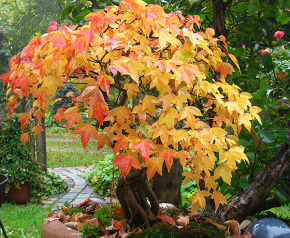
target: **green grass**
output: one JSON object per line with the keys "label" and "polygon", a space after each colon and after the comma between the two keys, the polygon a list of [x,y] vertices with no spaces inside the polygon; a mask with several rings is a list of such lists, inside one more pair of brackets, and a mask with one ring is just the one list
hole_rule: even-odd
{"label": "green grass", "polygon": [[[42,224],[45,218],[47,213],[50,212],[50,208],[43,208],[40,206],[34,204],[20,205],[16,205],[8,203],[3,203],[0,212],[0,217],[9,238],[40,238]],[[1,228],[0,230],[0,237],[4,237],[3,233]]]}
{"label": "green grass", "polygon": [[73,167],[82,165],[86,165],[88,166],[94,164],[96,161],[104,156],[103,154],[95,154],[79,152],[75,152],[55,151],[51,151],[47,153],[47,166],[50,167],[60,167],[64,166],[69,167]]}

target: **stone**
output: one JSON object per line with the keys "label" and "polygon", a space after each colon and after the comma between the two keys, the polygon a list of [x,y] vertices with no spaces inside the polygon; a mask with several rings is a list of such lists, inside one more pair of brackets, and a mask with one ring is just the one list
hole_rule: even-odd
{"label": "stone", "polygon": [[263,218],[253,223],[248,230],[252,235],[252,238],[289,238],[290,236],[290,229],[288,225],[282,221],[278,219],[274,218]]}

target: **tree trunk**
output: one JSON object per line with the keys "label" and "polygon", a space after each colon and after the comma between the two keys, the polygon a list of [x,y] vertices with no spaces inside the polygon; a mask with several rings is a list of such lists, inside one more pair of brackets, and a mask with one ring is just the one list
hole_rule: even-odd
{"label": "tree trunk", "polygon": [[170,203],[176,206],[178,206],[181,202],[181,188],[182,180],[183,180],[181,175],[183,171],[183,169],[179,161],[175,159],[171,168],[170,173],[168,171],[164,162],[164,165],[163,163],[162,176],[156,173],[152,180],[152,189],[156,196],[159,201],[162,202]]}
{"label": "tree trunk", "polygon": [[263,211],[263,209],[269,209],[269,202],[264,200],[270,195],[270,192],[279,182],[283,177],[289,170],[290,166],[290,152],[289,145],[285,142],[271,163],[260,172],[256,176],[246,191],[231,200],[222,214],[222,220],[233,220],[242,221],[246,216],[254,214]]}
{"label": "tree trunk", "polygon": [[[132,227],[143,226],[146,228],[150,228],[150,221],[153,216],[157,216],[159,213],[159,205],[156,197],[148,183],[146,176],[146,169],[142,169],[140,170],[132,168],[125,180],[122,174],[118,181],[116,192],[117,197],[120,203],[124,213],[125,217],[128,221],[128,224]],[[150,204],[146,201],[148,197]]]}

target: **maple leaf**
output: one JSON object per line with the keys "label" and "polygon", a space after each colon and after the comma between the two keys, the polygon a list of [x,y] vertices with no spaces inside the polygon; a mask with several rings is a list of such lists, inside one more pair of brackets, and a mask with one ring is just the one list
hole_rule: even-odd
{"label": "maple leaf", "polygon": [[142,109],[144,107],[141,105],[137,105],[137,107],[136,105],[132,111],[132,113],[137,114],[138,114],[139,119],[142,124],[146,122],[146,111]]}
{"label": "maple leaf", "polygon": [[164,224],[167,225],[168,223],[172,225],[175,225],[175,220],[171,217],[170,216],[165,214],[159,213],[157,217],[161,219]]}
{"label": "maple leaf", "polygon": [[215,169],[214,173],[214,177],[216,181],[219,177],[222,177],[223,181],[229,184],[229,185],[231,184],[232,172],[231,167],[230,169],[227,165],[223,164],[221,165]]}
{"label": "maple leaf", "polygon": [[191,156],[190,153],[184,150],[180,150],[182,151],[178,151],[175,155],[175,158],[179,158],[180,164],[183,166],[181,167],[185,167],[186,163],[186,159],[190,157]]}
{"label": "maple leaf", "polygon": [[216,212],[219,206],[219,202],[221,202],[227,204],[227,202],[226,198],[223,194],[218,191],[214,190],[211,196],[212,199],[213,197],[215,204],[215,210]]}
{"label": "maple leaf", "polygon": [[173,108],[170,108],[167,113],[165,112],[162,113],[160,117],[158,122],[160,123],[158,124],[162,124],[165,123],[169,129],[173,128],[175,124],[176,124],[175,119],[179,118],[179,116],[177,110]]}
{"label": "maple leaf", "polygon": [[23,133],[20,137],[20,141],[23,141],[24,142],[24,146],[26,146],[26,142],[30,142],[30,138],[29,133]]}
{"label": "maple leaf", "polygon": [[36,110],[33,115],[36,117],[37,117],[38,122],[41,124],[42,124],[42,118],[45,118],[45,116],[43,112],[41,111],[43,110]]}
{"label": "maple leaf", "polygon": [[140,91],[138,87],[139,86],[135,84],[137,83],[129,83],[124,85],[124,89],[127,90],[127,94],[129,99],[133,96],[135,96],[137,92],[138,93]]}
{"label": "maple leaf", "polygon": [[98,135],[94,137],[98,142],[97,149],[98,150],[99,150],[105,146],[106,145],[110,147],[111,147],[111,141],[109,136],[105,134],[99,133]]}
{"label": "maple leaf", "polygon": [[160,156],[164,158],[165,159],[165,163],[168,171],[169,173],[171,168],[172,167],[173,161],[173,159],[176,153],[176,151],[169,148],[166,149],[162,151]]}
{"label": "maple leaf", "polygon": [[162,167],[163,169],[164,158],[156,157],[150,157],[147,162],[145,162],[143,166],[146,167],[147,167],[146,174],[147,172],[147,179],[150,180],[155,174],[157,171],[162,177]]}
{"label": "maple leaf", "polygon": [[192,209],[192,213],[196,211],[198,207],[197,205],[201,206],[202,210],[204,210],[206,205],[206,202],[205,197],[207,197],[211,195],[211,193],[205,190],[199,190],[198,192],[194,193],[190,199],[191,201],[192,199],[192,205],[193,205]]}
{"label": "maple leaf", "polygon": [[128,63],[130,59],[126,57],[120,57],[116,59],[115,59],[113,63],[113,67],[120,72],[126,75],[130,75],[131,73],[131,69],[130,71],[129,67],[125,64]]}
{"label": "maple leaf", "polygon": [[128,149],[128,145],[129,141],[128,137],[124,135],[118,135],[114,137],[114,140],[117,141],[114,147],[114,151],[113,149],[114,154],[115,154],[121,150],[122,149],[126,150]]}
{"label": "maple leaf", "polygon": [[127,176],[130,171],[132,166],[136,168],[137,169],[141,169],[139,161],[137,157],[131,154],[118,154],[120,155],[116,155],[113,160],[113,164],[117,165],[121,165],[121,170],[124,177],[125,180]]}
{"label": "maple leaf", "polygon": [[59,108],[57,111],[57,112],[54,117],[54,123],[56,120],[60,120],[59,121],[61,125],[63,122],[64,112],[67,110],[64,108]]}
{"label": "maple leaf", "polygon": [[39,138],[40,133],[45,130],[43,128],[42,126],[34,126],[31,131],[35,133],[38,138]]}
{"label": "maple leaf", "polygon": [[108,106],[103,103],[99,101],[97,101],[94,105],[93,110],[92,108],[92,113],[91,118],[94,119],[92,118],[97,118],[99,126],[99,128],[101,127],[104,119],[105,114],[106,115],[108,115],[109,111]]}
{"label": "maple leaf", "polygon": [[66,123],[66,131],[68,131],[73,125],[81,123],[81,114],[80,116],[78,107],[72,107],[68,109],[64,112],[64,117],[62,118],[69,120]]}
{"label": "maple leaf", "polygon": [[28,123],[30,118],[30,115],[32,115],[28,112],[21,114],[19,118],[19,121],[21,121],[21,130],[23,133],[23,131]]}
{"label": "maple leaf", "polygon": [[108,94],[110,89],[110,84],[113,84],[114,82],[114,78],[110,76],[106,75],[102,75],[98,77],[97,82],[101,84],[102,89]]}
{"label": "maple leaf", "polygon": [[72,131],[71,135],[72,134],[80,134],[81,136],[81,141],[83,145],[83,146],[85,149],[91,137],[96,137],[98,136],[98,132],[94,126],[89,123],[84,123],[79,125]]}
{"label": "maple leaf", "polygon": [[14,87],[19,87],[20,85],[22,92],[26,95],[28,95],[28,89],[31,84],[32,86],[32,83],[30,79],[31,78],[25,77],[19,77],[15,83]]}
{"label": "maple leaf", "polygon": [[131,111],[128,107],[124,106],[120,106],[122,107],[118,107],[114,109],[110,112],[111,115],[117,117],[117,121],[118,125],[123,125],[125,123],[126,119],[129,120],[129,119],[133,119],[133,116]]}
{"label": "maple leaf", "polygon": [[151,141],[146,139],[143,139],[139,141],[134,143],[133,148],[132,146],[132,150],[135,150],[140,149],[141,154],[145,160],[146,161],[147,161],[150,155],[150,148],[153,149],[156,147],[155,143]]}

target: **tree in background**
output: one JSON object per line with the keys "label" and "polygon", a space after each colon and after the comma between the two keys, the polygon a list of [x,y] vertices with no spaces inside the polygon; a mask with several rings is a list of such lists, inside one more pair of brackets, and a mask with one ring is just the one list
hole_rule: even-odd
{"label": "tree in background", "polygon": [[[237,169],[237,163],[248,160],[243,148],[237,144],[239,132],[244,127],[251,131],[251,119],[261,120],[257,113],[261,110],[250,103],[251,94],[241,92],[236,85],[229,85],[226,81],[227,76],[234,72],[233,66],[224,60],[228,57],[238,66],[235,56],[227,52],[227,45],[224,37],[214,38],[214,29],[201,27],[198,15],[183,17],[180,12],[166,14],[159,5],[147,5],[141,0],[124,0],[120,6],[109,6],[87,16],[88,23],[79,28],[64,25],[60,28],[55,21],[49,28],[50,32],[32,40],[24,49],[9,61],[10,71],[1,76],[8,85],[10,115],[17,104],[18,100],[31,94],[35,99],[32,110],[21,115],[22,129],[29,123],[30,116],[35,116],[40,123],[57,89],[64,86],[64,82],[75,82],[82,86],[80,96],[74,99],[72,108],[60,108],[55,116],[55,120],[67,119],[66,126],[67,130],[74,126],[73,134],[80,134],[84,148],[92,137],[97,140],[99,149],[105,145],[113,146],[114,154],[113,164],[118,165],[122,173],[118,183],[117,195],[126,216],[129,220],[129,224],[144,224],[148,227],[151,210],[157,217],[159,210],[158,202],[147,181],[157,173],[162,174],[163,163],[169,172],[175,159],[183,166],[188,165],[191,170],[184,173],[185,181],[195,180],[198,186],[203,179],[206,189],[194,193],[191,198],[194,212],[199,206],[205,208],[205,197],[212,197],[217,210],[220,202],[226,203],[225,196],[219,192],[215,181],[220,178],[227,183],[231,183],[232,172]],[[80,109],[87,108],[89,123],[81,123]],[[42,125],[32,128],[33,132],[37,135],[43,130]],[[29,141],[29,133],[24,133],[21,138],[24,142]],[[220,74],[218,80],[213,79],[216,73]],[[232,130],[232,134],[227,133],[226,127]],[[150,200],[151,207],[147,204],[146,197]],[[99,131],[96,126],[104,129]],[[224,46],[220,47],[222,41]]]}

